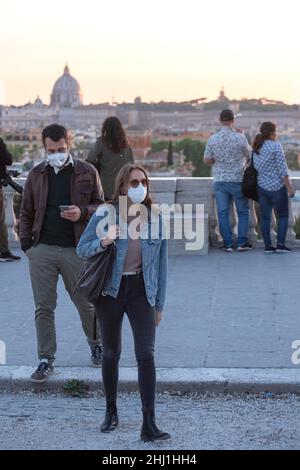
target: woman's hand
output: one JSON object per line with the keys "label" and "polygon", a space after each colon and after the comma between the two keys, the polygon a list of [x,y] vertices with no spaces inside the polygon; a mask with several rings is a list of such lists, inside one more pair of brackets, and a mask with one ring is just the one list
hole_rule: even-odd
{"label": "woman's hand", "polygon": [[106,247],[112,244],[119,236],[120,230],[118,225],[114,225],[109,227],[108,233],[106,237],[101,239],[101,243],[103,247]]}
{"label": "woman's hand", "polygon": [[283,182],[286,187],[288,194],[289,197],[294,197],[295,193],[295,191],[288,175],[283,178]]}
{"label": "woman's hand", "polygon": [[156,312],[156,318],[155,320],[157,328],[162,320],[163,316],[163,312],[157,311]]}

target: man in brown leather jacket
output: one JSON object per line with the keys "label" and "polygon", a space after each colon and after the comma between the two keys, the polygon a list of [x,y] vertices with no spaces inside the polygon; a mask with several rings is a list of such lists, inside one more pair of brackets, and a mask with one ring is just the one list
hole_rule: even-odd
{"label": "man in brown leather jacket", "polygon": [[46,154],[45,161],[33,168],[28,175],[23,196],[20,219],[20,235],[21,247],[28,257],[31,280],[36,308],[35,319],[37,332],[38,352],[40,364],[31,377],[34,382],[45,382],[54,370],[53,366],[56,350],[56,340],[54,314],[56,305],[58,276],[61,274],[67,291],[78,310],[86,337],[91,348],[93,365],[99,367],[101,363],[101,341],[93,306],[80,297],[78,293],[74,291],[82,264],[76,253],[76,246],[92,214],[103,201],[103,191],[97,171],[89,164],[71,157],[67,130],[62,126],[54,124],[43,129],[42,137]]}

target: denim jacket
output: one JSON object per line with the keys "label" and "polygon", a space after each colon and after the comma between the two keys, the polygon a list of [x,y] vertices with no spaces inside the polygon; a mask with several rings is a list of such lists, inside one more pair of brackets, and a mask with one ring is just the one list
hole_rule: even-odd
{"label": "denim jacket", "polygon": [[[164,225],[162,215],[158,214],[146,223],[142,232],[141,240],[142,252],[142,267],[147,299],[150,305],[158,311],[163,311],[166,295],[168,260],[168,245],[167,240],[164,235]],[[122,223],[117,211],[115,219],[108,219],[109,209],[108,205],[101,205],[93,215],[81,238],[77,247],[77,253],[79,257],[85,259],[91,257],[104,250],[100,243],[100,239],[106,236],[110,224],[111,225],[117,224],[121,227],[125,228],[127,234],[127,224]],[[121,282],[126,254],[128,249],[128,241],[127,237],[123,239],[119,238],[115,241],[116,249],[116,254],[111,277],[107,287],[107,291],[102,293],[102,295],[107,294],[115,298],[117,298]],[[153,233],[158,234],[152,238]]]}

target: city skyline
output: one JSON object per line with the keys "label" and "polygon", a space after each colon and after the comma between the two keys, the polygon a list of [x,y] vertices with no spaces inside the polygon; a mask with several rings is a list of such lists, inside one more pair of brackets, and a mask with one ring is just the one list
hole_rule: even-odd
{"label": "city skyline", "polygon": [[[142,96],[134,96],[134,98],[126,102],[124,101],[117,102],[112,96],[112,99],[97,103],[93,102],[89,103],[84,102],[84,96],[82,88],[80,86],[80,82],[72,75],[68,61],[66,61],[63,74],[58,77],[54,83],[54,87],[62,76],[65,76],[66,70],[73,80],[77,81],[78,89],[81,95],[82,103],[77,104],[89,105],[104,104],[108,103],[112,104],[133,103],[137,101],[148,104],[171,103],[180,104],[197,103],[197,104],[210,102],[220,100],[220,96],[222,95],[231,102],[236,102],[248,100],[266,101],[287,104],[296,104],[294,103],[287,103],[281,100],[276,100],[271,97],[263,96],[250,97],[244,96],[240,98],[234,97],[229,97],[224,86],[220,87],[214,97],[210,98],[204,96],[190,97],[182,101],[160,99],[156,101],[152,100],[144,100]],[[56,106],[53,102],[53,85],[49,94],[50,100],[42,100],[39,93],[36,94],[33,99],[30,99],[26,102],[16,105],[12,103],[10,104],[6,104],[6,106],[22,106],[39,101],[48,106]]]}
{"label": "city skyline", "polygon": [[[150,99],[149,101],[144,100],[142,96],[136,96],[132,99],[127,102],[126,103],[133,103],[138,101],[142,103],[149,104],[153,103],[154,104],[165,103],[184,104],[193,103],[197,104],[206,103],[213,101],[220,100],[221,95],[230,102],[236,102],[248,100],[266,101],[287,104],[283,101],[279,100],[273,100],[272,97],[261,96],[259,97],[247,97],[245,96],[241,98],[233,97],[228,97],[224,85],[217,90],[215,95],[211,100],[207,97],[203,96],[194,97],[190,97],[183,101],[168,101],[163,99],[156,101]],[[77,81],[78,90],[81,95],[82,103],[78,103],[76,106],[82,104],[86,105],[107,104],[105,103],[114,104],[121,104],[126,102],[123,101],[119,102],[111,100],[107,100],[101,103],[84,103],[84,96],[82,88],[80,87],[80,83],[72,74],[68,63],[66,60],[63,73],[55,80],[54,85],[55,86],[61,78],[65,76],[66,72],[76,83]],[[39,93],[37,93],[33,99],[29,99],[28,101],[18,105],[10,104],[6,106],[21,106],[40,101],[44,104],[48,106],[55,106],[55,103],[53,101],[53,83],[51,90],[49,94],[50,98],[47,102],[47,100],[43,101]]]}
{"label": "city skyline", "polygon": [[38,94],[45,103],[49,103],[52,86],[67,60],[72,73],[80,83],[84,98],[84,104],[107,102],[132,102],[136,96],[141,96],[145,102],[171,101],[178,102],[204,97],[210,101],[216,98],[221,86],[225,87],[227,96],[233,99],[264,97],[292,104],[300,103],[300,65],[297,60],[299,53],[297,33],[299,7],[293,0],[287,0],[284,8],[274,8],[271,1],[267,0],[262,4],[258,0],[254,0],[241,10],[238,0],[223,2],[213,0],[202,5],[194,0],[187,0],[184,6],[179,2],[153,0],[150,8],[135,0],[129,0],[125,5],[118,0],[112,5],[106,5],[93,0],[86,0],[83,8],[70,2],[44,1],[42,11],[38,0],[28,0],[26,4],[17,0],[3,0],[1,8],[4,21],[1,28],[0,47],[2,57],[0,69],[0,104],[21,105],[34,100]]}

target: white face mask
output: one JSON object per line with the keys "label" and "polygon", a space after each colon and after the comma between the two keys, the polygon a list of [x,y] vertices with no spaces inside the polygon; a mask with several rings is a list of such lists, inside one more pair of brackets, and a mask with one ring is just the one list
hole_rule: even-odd
{"label": "white face mask", "polygon": [[138,204],[142,203],[145,199],[147,195],[147,187],[144,187],[141,182],[137,188],[130,188],[128,191],[128,196],[131,200],[133,203]]}
{"label": "white face mask", "polygon": [[59,152],[48,155],[47,156],[47,161],[50,166],[54,168],[55,174],[56,172],[56,175],[66,162],[69,157],[69,153],[68,152],[62,153]]}

